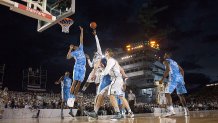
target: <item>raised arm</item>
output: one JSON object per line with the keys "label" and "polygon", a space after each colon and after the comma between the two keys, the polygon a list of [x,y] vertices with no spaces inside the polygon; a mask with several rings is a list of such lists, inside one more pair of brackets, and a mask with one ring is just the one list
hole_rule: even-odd
{"label": "raised arm", "polygon": [[67,54],[67,59],[71,59],[72,58],[71,53],[73,49],[74,46],[72,45],[71,44],[69,50]]}
{"label": "raised arm", "polygon": [[163,62],[163,63],[166,67],[166,69],[162,78],[159,83],[160,84],[162,84],[164,80],[169,74],[170,70],[169,63],[166,61]]}
{"label": "raised arm", "polygon": [[80,25],[79,27],[81,32],[80,33],[80,44],[83,44],[83,29]]}
{"label": "raised arm", "polygon": [[96,33],[96,30],[94,30],[93,33],[95,37],[97,49],[97,52],[102,56],[103,53],[102,52],[101,48],[98,37]]}
{"label": "raised arm", "polygon": [[61,82],[64,78],[64,76],[61,76],[58,81],[55,82],[55,84],[60,84]]}
{"label": "raised arm", "polygon": [[89,66],[92,68],[93,66],[93,62],[91,62],[89,55],[85,54],[86,57],[88,61]]}

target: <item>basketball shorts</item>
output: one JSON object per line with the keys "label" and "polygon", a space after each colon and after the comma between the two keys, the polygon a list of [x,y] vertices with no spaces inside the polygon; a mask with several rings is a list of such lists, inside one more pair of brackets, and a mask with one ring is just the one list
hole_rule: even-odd
{"label": "basketball shorts", "polygon": [[[123,104],[121,98],[120,100],[119,96],[116,96],[118,105],[122,105]],[[125,97],[125,93],[124,91],[122,96]]]}
{"label": "basketball shorts", "polygon": [[166,100],[165,93],[160,93],[159,96],[159,101],[158,101],[160,105],[162,105],[167,104]]}
{"label": "basketball shorts", "polygon": [[99,84],[101,80],[101,78],[102,78],[100,74],[102,71],[99,69],[97,69],[95,75],[96,77],[94,81],[92,80],[91,79],[92,75],[94,74],[94,70],[93,69],[89,75],[88,79],[87,80],[88,83],[94,83],[95,81],[95,84]]}
{"label": "basketball shorts", "polygon": [[73,75],[73,80],[80,81],[82,83],[84,80],[86,70],[85,66],[76,66],[75,68],[74,66]]}
{"label": "basketball shorts", "polygon": [[75,98],[75,97],[72,93],[71,95],[70,88],[64,88],[63,92],[64,92],[63,96],[64,94],[64,101],[66,101],[70,98]]}
{"label": "basketball shorts", "polygon": [[114,77],[113,76],[112,81],[109,87],[108,94],[109,95],[123,96],[123,90],[122,90],[124,82],[123,83],[123,78],[121,77]]}
{"label": "basketball shorts", "polygon": [[176,77],[172,77],[168,83],[166,85],[165,89],[165,93],[171,93],[169,94],[174,93],[172,92],[176,89],[177,94],[183,94],[187,93],[187,91],[185,87],[184,80],[182,76],[176,76],[178,77],[174,76]]}
{"label": "basketball shorts", "polygon": [[103,94],[107,92],[109,88],[109,86],[111,83],[111,79],[110,75],[106,75],[102,77],[101,80],[100,85],[98,87],[97,94]]}

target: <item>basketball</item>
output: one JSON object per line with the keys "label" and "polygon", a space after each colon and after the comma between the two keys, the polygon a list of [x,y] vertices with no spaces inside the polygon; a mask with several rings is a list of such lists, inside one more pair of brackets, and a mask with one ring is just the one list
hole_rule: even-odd
{"label": "basketball", "polygon": [[96,22],[91,22],[90,24],[90,28],[95,29],[96,29],[97,25]]}

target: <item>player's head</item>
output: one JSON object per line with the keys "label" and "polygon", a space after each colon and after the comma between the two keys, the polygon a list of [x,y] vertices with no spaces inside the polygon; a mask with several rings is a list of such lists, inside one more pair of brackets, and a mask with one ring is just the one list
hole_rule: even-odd
{"label": "player's head", "polygon": [[68,77],[69,77],[70,73],[67,71],[66,73],[65,71],[65,76]]}
{"label": "player's head", "polygon": [[105,56],[108,57],[113,57],[114,55],[113,51],[111,50],[113,49],[107,48],[105,51]]}
{"label": "player's head", "polygon": [[132,90],[130,90],[130,93],[132,93]]}
{"label": "player's head", "polygon": [[77,46],[72,44],[69,46],[74,47],[71,49],[75,50],[79,47]]}
{"label": "player's head", "polygon": [[106,58],[102,58],[101,61],[101,63],[105,68],[107,64],[107,62]]}
{"label": "player's head", "polygon": [[164,55],[164,59],[167,59],[172,57],[172,53],[168,52],[167,51]]}

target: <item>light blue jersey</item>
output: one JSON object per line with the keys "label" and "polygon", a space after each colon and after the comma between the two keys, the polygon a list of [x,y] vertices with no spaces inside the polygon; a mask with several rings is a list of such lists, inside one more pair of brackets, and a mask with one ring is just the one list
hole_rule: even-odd
{"label": "light blue jersey", "polygon": [[[169,81],[174,82],[181,82],[181,81],[175,81],[175,79],[179,79],[177,78],[183,79],[183,77],[181,73],[178,65],[177,62],[173,61],[175,60],[170,59],[166,59],[166,60],[169,64],[170,69],[169,76]],[[185,81],[182,81],[182,83],[183,82]]]}
{"label": "light blue jersey", "polygon": [[75,63],[73,73],[73,80],[77,80],[78,81],[83,82],[85,76],[86,66],[85,68],[86,64],[86,58],[83,50],[83,46],[84,45],[80,44],[79,48],[72,52],[71,51],[71,56],[74,57],[75,61]]}
{"label": "light blue jersey", "polygon": [[73,80],[68,77],[64,77],[63,86],[63,94],[64,98],[63,96],[64,100],[65,101],[66,101],[70,98],[74,98],[74,96],[75,95],[71,94],[70,90],[72,82],[72,81]]}
{"label": "light blue jersey", "polygon": [[173,61],[175,60],[170,59],[166,59],[166,60],[169,64],[170,69],[169,76],[169,83],[168,81],[169,85],[168,83],[166,88],[165,86],[165,93],[169,93],[171,94],[176,88],[177,94],[183,94],[187,93],[187,91],[184,84],[184,79],[181,73],[178,65],[177,62]]}
{"label": "light blue jersey", "polygon": [[85,66],[86,64],[86,59],[83,49],[83,44],[79,44],[81,45],[77,48],[79,49],[74,50],[76,51],[71,52],[71,56],[74,57],[75,61],[75,63],[74,67],[81,66]]}

